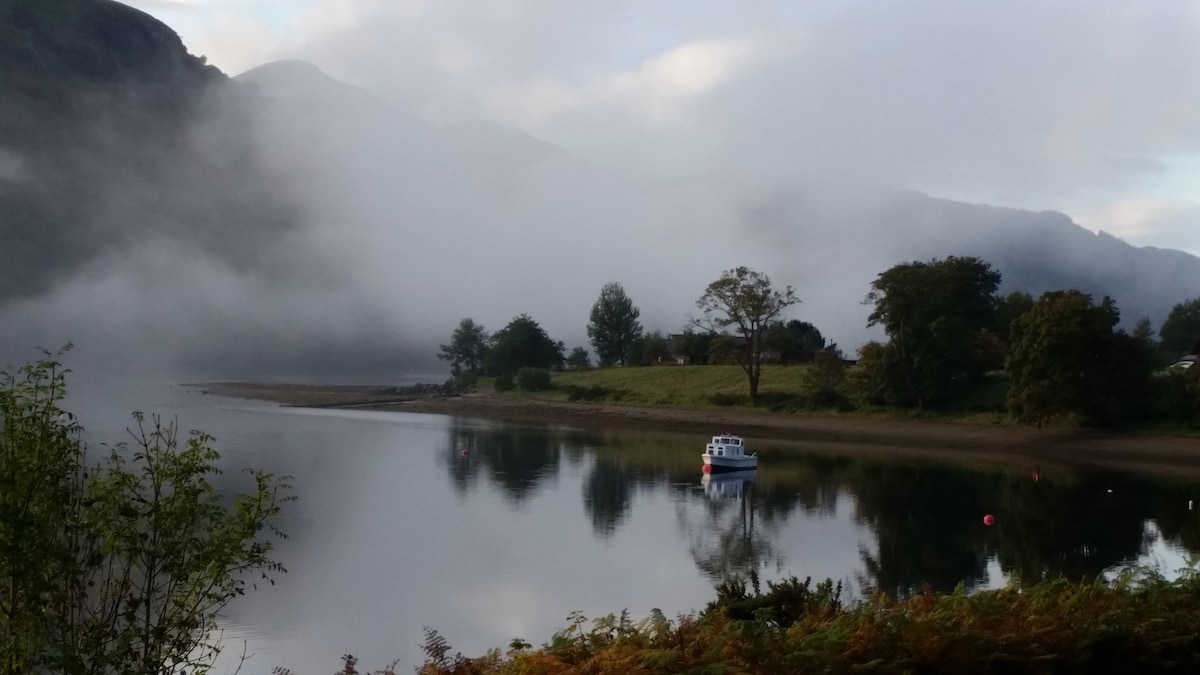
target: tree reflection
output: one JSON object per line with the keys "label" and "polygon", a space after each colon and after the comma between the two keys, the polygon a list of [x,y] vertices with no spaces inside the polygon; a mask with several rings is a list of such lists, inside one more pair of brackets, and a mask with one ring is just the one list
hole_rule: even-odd
{"label": "tree reflection", "polygon": [[[676,505],[676,520],[698,571],[715,581],[769,568],[784,569],[782,537],[793,519],[839,519],[838,504],[853,500],[853,520],[872,529],[876,542],[845,563],[848,575],[857,567],[861,586],[905,597],[925,585],[942,591],[1002,581],[987,578],[990,565],[1023,584],[1061,575],[1074,580],[1094,577],[1145,554],[1156,532],[1170,544],[1200,555],[1200,504],[1188,511],[1188,499],[1200,501],[1200,487],[1195,483],[1108,471],[1058,468],[1044,472],[976,468],[940,463],[806,454],[767,450],[754,476],[712,476],[699,488],[699,462],[693,439],[517,426],[457,419],[450,425],[446,447],[440,454],[455,490],[464,495],[483,484],[494,486],[513,504],[524,503],[567,465],[571,476],[580,475],[579,492],[594,536],[611,539],[630,518],[636,492],[663,494]],[[982,523],[985,513],[996,517],[991,527]],[[801,568],[787,572],[805,576]]]}
{"label": "tree reflection", "polygon": [[632,502],[633,474],[624,464],[598,456],[583,485],[583,497],[585,509],[590,516],[593,529],[596,534],[605,537],[611,536],[627,513]]}
{"label": "tree reflection", "polygon": [[983,532],[976,526],[983,503],[979,478],[935,464],[906,464],[863,461],[850,478],[850,488],[856,498],[856,518],[873,529],[878,540],[876,552],[862,550],[861,555],[867,577],[862,582],[898,597],[906,596],[926,584],[938,590],[950,590],[960,582],[973,586],[986,579],[987,558]]}
{"label": "tree reflection", "polygon": [[448,445],[443,455],[446,460],[452,484],[460,495],[473,490],[482,473],[512,501],[519,504],[534,494],[542,481],[557,474],[559,463],[559,450],[558,441],[549,430],[527,427],[514,427],[456,420],[450,425]]}
{"label": "tree reflection", "polygon": [[1031,583],[1061,575],[1073,580],[1093,578],[1112,566],[1133,561],[1145,551],[1149,542],[1146,525],[1155,510],[1145,497],[1149,492],[1143,482],[1131,476],[1105,472],[1070,476],[1066,481],[1047,476],[1036,481],[1025,477],[1011,477],[1000,486],[996,529],[997,557],[1003,570],[1024,583]]}
{"label": "tree reflection", "polygon": [[781,563],[772,541],[777,532],[769,527],[765,530],[760,523],[756,529],[757,490],[754,471],[716,475],[705,475],[702,479],[703,491],[691,493],[702,505],[703,517],[698,521],[690,518],[685,503],[677,511],[679,524],[688,536],[690,553],[700,571],[713,581],[721,581],[737,577],[743,577],[765,566],[777,565]]}

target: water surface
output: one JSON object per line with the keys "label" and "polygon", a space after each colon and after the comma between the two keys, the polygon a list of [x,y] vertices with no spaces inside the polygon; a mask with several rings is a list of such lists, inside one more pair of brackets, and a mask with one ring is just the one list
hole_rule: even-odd
{"label": "water surface", "polygon": [[1082,468],[1019,468],[821,455],[749,442],[762,458],[757,472],[705,479],[698,454],[712,429],[685,435],[585,431],[431,415],[280,408],[270,404],[209,396],[167,383],[115,383],[83,388],[71,397],[93,444],[120,440],[131,409],[158,412],[215,435],[226,471],[219,480],[224,491],[246,487],[236,468],[250,466],[292,476],[298,498],[278,524],[290,536],[276,548],[289,573],[230,607],[225,638],[228,652],[253,654],[242,672],[266,672],[278,665],[303,673],[333,672],[342,653],[353,653],[370,669],[400,660],[401,671],[418,663],[425,625],[441,631],[457,650],[476,655],[520,637],[539,645],[577,609],[589,617],[628,609],[635,618],[658,608],[670,615],[703,608],[719,580],[755,571],[764,581],[789,575],[840,580],[852,596],[877,588],[902,596],[921,588],[988,587],[1061,575],[1082,579],[1140,561],[1174,572],[1200,545],[1200,521],[1189,500],[1200,500],[1200,483]]}

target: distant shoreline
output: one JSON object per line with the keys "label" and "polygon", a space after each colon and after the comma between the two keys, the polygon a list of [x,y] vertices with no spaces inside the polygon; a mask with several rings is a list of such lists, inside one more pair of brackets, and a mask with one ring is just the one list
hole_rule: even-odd
{"label": "distant shoreline", "polygon": [[739,433],[753,442],[770,440],[772,445],[797,445],[814,452],[879,455],[1019,465],[1069,463],[1173,475],[1200,476],[1200,439],[1160,435],[1125,434],[1073,429],[1042,429],[1013,425],[983,425],[911,419],[892,419],[830,414],[786,414],[736,408],[690,409],[504,398],[487,393],[452,396],[439,395],[435,388],[233,382],[186,384],[212,395],[272,401],[286,406],[372,410],[497,419],[540,424],[554,424],[603,431],[635,430],[695,434],[699,443],[715,432]]}

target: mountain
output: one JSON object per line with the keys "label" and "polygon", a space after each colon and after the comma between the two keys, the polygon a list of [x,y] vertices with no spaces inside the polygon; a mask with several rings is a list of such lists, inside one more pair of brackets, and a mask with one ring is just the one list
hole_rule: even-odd
{"label": "mountain", "polygon": [[981,256],[1003,272],[1003,290],[1043,291],[1068,287],[1115,298],[1129,325],[1144,315],[1157,325],[1175,303],[1196,296],[1200,259],[1178,251],[1135,247],[1108,235],[1092,233],[1061,214],[966,204],[910,192],[778,183],[731,173],[659,180],[618,168],[594,165],[522,131],[485,121],[433,126],[395,104],[300,61],[271,63],[231,78],[189,54],[174,32],[148,15],[107,0],[5,0],[0,12],[0,351],[77,342],[87,358],[115,365],[142,361],[220,377],[331,376],[381,381],[388,372],[441,369],[433,356],[460,319],[469,315],[493,331],[525,312],[569,347],[586,344],[587,312],[605,282],[622,282],[650,330],[677,331],[705,287],[725,269],[746,264],[795,287],[803,302],[792,315],[812,322],[849,352],[871,336],[862,300],[876,274],[899,262],[957,255]]}
{"label": "mountain", "polygon": [[253,264],[265,234],[286,228],[292,215],[286,206],[270,199],[269,181],[254,164],[253,146],[246,133],[247,97],[217,69],[190,55],[172,30],[144,12],[107,0],[8,0],[0,5],[0,187],[0,281],[0,300],[35,296],[97,258],[151,237],[169,237],[242,264]]}

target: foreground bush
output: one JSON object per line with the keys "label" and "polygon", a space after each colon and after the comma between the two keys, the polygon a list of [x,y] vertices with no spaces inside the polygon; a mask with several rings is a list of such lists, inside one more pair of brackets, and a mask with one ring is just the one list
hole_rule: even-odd
{"label": "foreground bush", "polygon": [[176,425],[135,413],[132,444],[116,446],[100,466],[88,466],[79,426],[60,406],[65,394],[65,372],[57,361],[50,358],[12,372],[0,372],[0,673],[136,673],[205,672],[218,651],[217,617],[227,601],[246,592],[248,580],[269,580],[269,574],[285,570],[269,556],[273,547],[264,534],[279,533],[269,524],[287,498],[288,481],[260,472],[251,473],[253,491],[224,500],[209,482],[219,457],[207,435],[194,433],[181,443]]}
{"label": "foreground bush", "polygon": [[1075,583],[1059,579],[1025,589],[1012,588],[968,594],[961,589],[951,594],[922,593],[897,603],[881,595],[851,607],[841,605],[840,589],[828,582],[816,585],[793,578],[770,586],[765,594],[734,583],[718,588],[718,598],[703,613],[670,620],[657,611],[638,624],[623,614],[590,621],[578,614],[542,648],[535,650],[517,640],[504,655],[497,650],[477,659],[454,655],[441,635],[429,630],[420,675],[555,675],[573,673],[640,675],[679,673],[1200,673],[1200,584],[1192,575],[1174,583],[1149,575],[1115,582]]}
{"label": "foreground bush", "polygon": [[516,377],[516,383],[519,388],[525,391],[535,392],[547,390],[551,388],[551,374],[548,369],[538,368],[522,368],[518,370]]}

